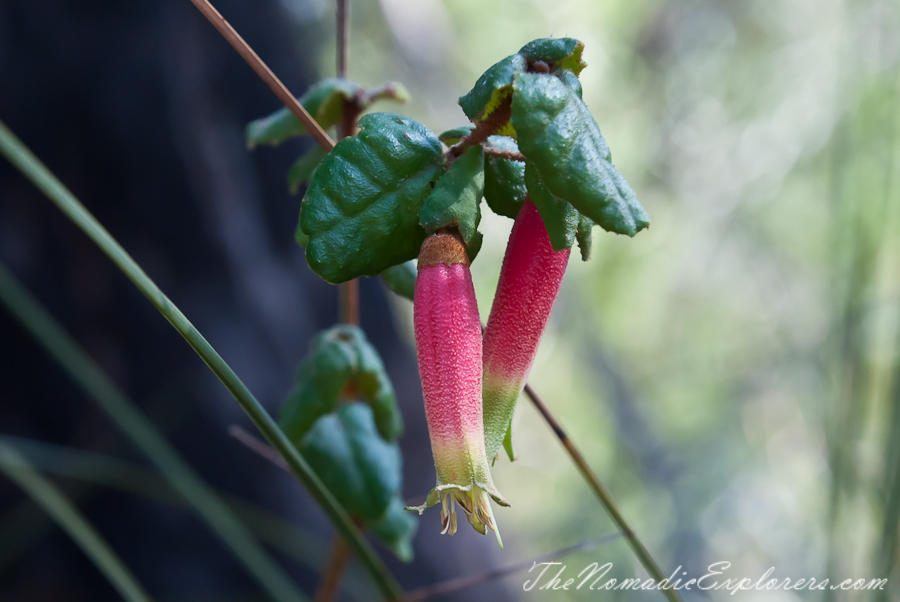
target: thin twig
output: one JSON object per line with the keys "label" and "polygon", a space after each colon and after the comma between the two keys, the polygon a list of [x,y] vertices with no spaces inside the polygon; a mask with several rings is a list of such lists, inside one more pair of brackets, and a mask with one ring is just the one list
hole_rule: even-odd
{"label": "thin twig", "polygon": [[251,67],[281,101],[297,118],[307,131],[326,152],[330,152],[334,148],[335,144],[328,135],[303,107],[280,80],[215,8],[206,0],[191,0],[191,1]]}
{"label": "thin twig", "polygon": [[228,434],[258,455],[286,471],[290,473],[290,469],[282,456],[273,448],[238,425],[234,424],[228,428]]}
{"label": "thin twig", "polygon": [[423,587],[409,592],[402,598],[400,602],[419,602],[440,595],[444,595],[497,579],[501,578],[539,564],[549,562],[572,554],[591,550],[622,537],[622,533],[613,533],[599,538],[587,540],[575,545],[552,552],[536,558],[522,561],[477,575],[463,576],[433,585]]}
{"label": "thin twig", "polygon": [[[349,55],[349,26],[350,0],[337,0],[337,77],[346,79],[348,75]],[[339,285],[339,309],[341,323],[359,325],[360,319],[360,309],[359,286],[358,280],[354,279]],[[338,132],[340,139],[356,134],[356,126],[360,111],[360,105],[358,99],[345,99],[342,111],[342,117]]]}
{"label": "thin twig", "polygon": [[[594,472],[587,463],[583,456],[557,420],[531,386],[526,383],[524,391],[565,448],[569,455],[599,499],[616,525],[622,532],[638,559],[650,575],[660,584],[666,577],[643,543],[630,527],[610,494]],[[672,602],[682,602],[679,594],[674,590],[668,587],[662,589],[665,596]]]}
{"label": "thin twig", "polygon": [[314,602],[332,602],[335,598],[340,588],[341,581],[348,563],[352,555],[351,551],[344,540],[337,534],[333,539],[330,555],[315,594]]}
{"label": "thin twig", "polygon": [[521,152],[505,150],[489,146],[483,146],[484,154],[488,156],[522,162],[527,161],[525,157]]}
{"label": "thin twig", "polygon": [[455,144],[450,147],[448,154],[451,161],[460,156],[472,146],[485,143],[490,136],[495,134],[511,119],[511,97],[508,97],[500,103],[487,118],[480,121],[470,133],[462,138]]}
{"label": "thin twig", "polygon": [[339,78],[346,78],[348,73],[349,51],[349,15],[350,11],[349,0],[337,0],[337,72]]}

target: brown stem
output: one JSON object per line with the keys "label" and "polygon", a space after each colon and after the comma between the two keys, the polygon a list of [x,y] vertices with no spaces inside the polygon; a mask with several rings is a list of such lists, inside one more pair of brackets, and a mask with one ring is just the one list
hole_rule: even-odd
{"label": "brown stem", "polygon": [[[337,0],[337,35],[338,77],[343,78],[347,77],[349,58],[349,20],[350,4],[349,0]],[[355,279],[339,285],[339,310],[341,323],[359,325],[360,319],[359,281]],[[360,110],[358,99],[345,99],[339,129],[339,138],[356,135],[356,125]]]}
{"label": "brown stem", "polygon": [[511,160],[520,162],[524,162],[527,160],[521,152],[504,150],[494,147],[488,146],[484,146],[484,155],[498,158]]}
{"label": "brown stem", "polygon": [[340,317],[342,324],[359,325],[360,321],[360,309],[359,286],[358,280],[354,279],[339,285],[339,295]]}
{"label": "brown stem", "polygon": [[314,602],[332,602],[335,598],[339,590],[341,580],[351,555],[351,551],[344,541],[339,535],[335,535],[333,539],[331,550],[327,564],[318,586],[314,598]]}
{"label": "brown stem", "polygon": [[307,131],[326,152],[330,152],[334,148],[334,143],[328,135],[310,115],[254,51],[212,5],[206,0],[190,0],[214,26],[269,87],[281,101],[297,118]]}
{"label": "brown stem", "polygon": [[[583,456],[557,420],[531,386],[526,383],[524,391],[538,411],[551,428],[564,447],[579,470],[626,539],[640,562],[658,584],[667,579],[642,542],[630,527],[610,494],[594,472],[587,463]],[[682,602],[679,594],[669,587],[662,589],[663,594],[672,602]]]}
{"label": "brown stem", "polygon": [[349,17],[350,9],[349,0],[337,0],[337,73],[339,78],[346,78],[348,71],[349,28]]}
{"label": "brown stem", "polygon": [[511,95],[509,95],[495,109],[487,118],[479,122],[469,135],[464,137],[456,144],[449,148],[449,155],[451,160],[462,155],[469,148],[477,144],[484,144],[487,140],[489,136],[493,135],[504,125],[510,121],[511,115]]}

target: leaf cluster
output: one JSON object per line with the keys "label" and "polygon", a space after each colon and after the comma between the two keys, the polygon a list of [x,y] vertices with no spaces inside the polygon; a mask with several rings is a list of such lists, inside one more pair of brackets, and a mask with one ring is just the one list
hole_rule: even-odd
{"label": "leaf cluster", "polygon": [[416,525],[415,519],[403,511],[402,486],[402,461],[397,441],[403,429],[402,417],[397,407],[393,388],[378,354],[357,326],[339,325],[315,335],[309,353],[300,364],[294,384],[281,409],[279,425],[304,458],[349,514],[367,527],[401,559],[408,560],[412,557],[411,541]]}

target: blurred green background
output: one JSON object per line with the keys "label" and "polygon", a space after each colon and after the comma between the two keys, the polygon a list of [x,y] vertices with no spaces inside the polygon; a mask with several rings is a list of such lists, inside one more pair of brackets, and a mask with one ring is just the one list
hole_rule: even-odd
{"label": "blurred green background", "polygon": [[[632,240],[595,230],[595,256],[587,264],[573,258],[530,380],[569,429],[660,562],[670,571],[679,565],[698,577],[712,561],[731,561],[728,577],[757,577],[774,565],[776,577],[855,578],[897,575],[897,525],[900,500],[900,391],[897,386],[897,329],[900,304],[900,175],[898,157],[900,7],[896,2],[782,1],[490,2],[385,0],[355,9],[351,76],[370,82],[394,77],[408,84],[414,100],[406,112],[438,131],[466,122],[455,101],[484,69],[534,37],[569,36],[585,41],[584,97],[611,146],[615,163],[635,188],[654,224]],[[499,461],[494,478],[514,508],[497,514],[510,550],[540,552],[613,527],[534,409],[522,402],[516,416],[519,462]],[[486,318],[511,222],[485,210],[485,248],[473,266],[481,312]],[[572,567],[607,558],[626,576],[638,570],[624,541],[569,559]],[[747,592],[743,599],[829,598],[818,594]],[[533,594],[535,600],[590,599],[598,592]],[[873,599],[873,593],[836,593],[836,599]],[[324,40],[323,71],[333,63]]]}

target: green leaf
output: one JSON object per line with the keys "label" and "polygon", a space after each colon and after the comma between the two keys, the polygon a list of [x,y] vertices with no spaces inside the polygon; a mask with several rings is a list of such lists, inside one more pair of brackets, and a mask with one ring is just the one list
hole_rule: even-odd
{"label": "green leaf", "polygon": [[[485,169],[484,198],[493,212],[510,218],[515,219],[527,196],[527,191],[524,178],[525,166],[523,162],[500,158],[487,155],[485,159]],[[488,146],[502,150],[518,152],[519,148],[514,139],[504,136],[492,136],[488,138]]]}
{"label": "green leaf", "polygon": [[[302,230],[301,225],[302,219],[302,215],[299,220],[295,229],[295,240],[300,247],[306,248],[309,243],[309,238]],[[301,215],[302,213],[302,204],[301,206]]]}
{"label": "green leaf", "polygon": [[408,102],[411,97],[406,87],[402,83],[393,81],[387,83],[380,87],[366,90],[360,99],[360,109],[364,110],[376,102],[382,100],[386,100],[403,104]]}
{"label": "green leaf", "polygon": [[532,162],[527,161],[525,171],[525,180],[531,200],[537,208],[548,232],[553,249],[559,251],[571,247],[576,239],[576,233],[581,217],[578,211],[568,202],[557,197],[544,185],[538,172]]}
{"label": "green leaf", "polygon": [[470,263],[474,261],[482,246],[483,240],[483,235],[479,232],[476,231],[475,234],[466,246],[466,251],[467,257]]}
{"label": "green leaf", "polygon": [[[473,89],[458,99],[459,103],[465,114],[473,123],[478,124],[486,120],[493,115],[497,109],[501,108],[513,92],[513,82],[516,76],[529,70],[539,61],[543,61],[553,71],[569,70],[576,77],[586,65],[582,60],[584,44],[572,38],[545,38],[535,40],[523,46],[517,54],[511,55],[494,64],[478,79]],[[514,123],[497,123],[492,132],[516,138]],[[561,77],[568,78],[564,73]],[[580,83],[578,87],[580,97]]]}
{"label": "green leaf", "polygon": [[466,125],[460,127],[451,129],[441,133],[438,137],[443,143],[449,147],[459,142],[464,137],[470,134],[473,129],[473,125]]}
{"label": "green leaf", "polygon": [[557,68],[551,71],[551,74],[560,79],[565,85],[576,93],[580,100],[582,97],[582,86],[578,77],[570,70]]}
{"label": "green leaf", "polygon": [[[515,54],[505,58],[492,66],[479,78],[471,91],[459,98],[459,104],[468,118],[473,122],[477,124],[489,118],[511,95],[514,76],[525,71],[527,67],[526,58],[520,54]],[[505,127],[497,132],[506,135],[515,135]]]}
{"label": "green leaf", "polygon": [[399,490],[401,483],[401,457],[398,446],[384,441],[378,434],[371,408],[366,404],[355,402],[343,403],[336,413],[321,416],[301,441],[298,450],[344,508],[352,517],[365,521],[376,521],[384,515],[392,499]]}
{"label": "green leaf", "polygon": [[477,227],[480,221],[480,203],[484,188],[484,153],[480,144],[471,147],[451,165],[449,169],[437,182],[434,189],[428,197],[419,213],[420,223],[429,234],[444,228],[456,228],[467,247],[471,244],[477,233]]}
{"label": "green leaf", "polygon": [[402,561],[409,562],[413,559],[413,551],[411,543],[416,531],[418,523],[413,515],[404,510],[404,500],[398,495],[394,495],[384,515],[378,520],[368,524],[374,534]]}
{"label": "green leaf", "polygon": [[581,255],[583,261],[588,261],[591,255],[592,237],[592,228],[594,224],[592,220],[580,214],[580,219],[577,230],[576,237],[579,247]]}
{"label": "green leaf", "polygon": [[305,183],[311,181],[319,165],[327,154],[321,147],[317,145],[309,150],[298,158],[298,159],[290,168],[287,176],[289,193],[296,195],[299,191],[300,187]]}
{"label": "green leaf", "polygon": [[519,54],[526,58],[529,67],[538,61],[542,61],[552,68],[556,67],[571,70],[577,77],[586,65],[582,59],[584,44],[577,39],[569,38],[544,38],[531,41],[519,50]]}
{"label": "green leaf", "polygon": [[514,451],[512,440],[512,436],[511,432],[512,428],[512,423],[510,423],[505,434],[503,442],[503,446],[505,450],[510,461],[515,461],[517,457]]}
{"label": "green leaf", "polygon": [[[408,102],[410,96],[408,90],[400,82],[389,82],[378,88],[366,89],[354,82],[339,78],[328,78],[315,84],[302,96],[298,100],[323,129],[328,129],[338,124],[342,117],[346,100],[355,103],[355,112],[362,112],[379,100],[389,100],[400,103]],[[245,135],[247,147],[252,149],[259,145],[277,145],[290,138],[307,134],[306,130],[288,108],[282,108],[266,117],[254,121],[247,125]]]}
{"label": "green leaf", "polygon": [[310,351],[301,363],[295,379],[295,383],[282,406],[279,418],[279,425],[291,441],[297,444],[319,417],[333,411],[337,406],[349,381],[356,383],[359,395],[371,405],[379,431],[385,440],[392,441],[398,438],[403,429],[402,416],[397,408],[393,388],[378,354],[358,327],[349,325],[338,325],[315,335],[310,346]]}
{"label": "green leaf", "polygon": [[[297,100],[324,129],[328,129],[338,123],[341,118],[345,99],[354,98],[364,90],[359,85],[344,79],[332,78],[319,81]],[[246,128],[245,136],[248,149],[252,149],[259,145],[268,145],[275,146],[290,138],[307,134],[306,130],[295,116],[286,108],[281,108],[268,116],[250,122]]]}
{"label": "green leaf", "polygon": [[331,283],[344,282],[363,275],[375,276],[389,267],[416,257],[427,233],[419,226],[418,213],[425,199],[432,191],[432,183],[441,173],[442,148],[439,140],[429,129],[414,120],[389,113],[374,113],[361,118],[359,135],[342,139],[320,165],[303,199],[300,220],[302,230],[309,238],[306,254],[307,261],[314,272]]}
{"label": "green leaf", "polygon": [[412,301],[414,297],[414,292],[417,275],[417,266],[415,260],[412,260],[393,266],[389,268],[380,274],[381,279],[389,289],[395,293]]}
{"label": "green leaf", "polygon": [[559,79],[550,75],[523,73],[516,76],[512,104],[512,121],[518,134],[518,144],[521,151],[536,167],[542,181],[552,194],[569,202],[580,212],[607,230],[632,236],[649,225],[649,217],[638,201],[632,189],[612,164],[609,148],[591,114],[578,96]]}

